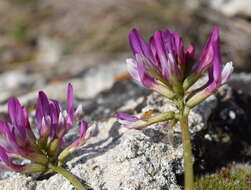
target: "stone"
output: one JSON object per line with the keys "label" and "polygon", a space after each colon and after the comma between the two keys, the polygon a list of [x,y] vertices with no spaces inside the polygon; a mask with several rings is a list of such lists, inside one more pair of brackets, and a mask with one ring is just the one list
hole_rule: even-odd
{"label": "stone", "polygon": [[[115,118],[107,117],[96,117],[97,113],[90,116],[90,120],[96,120],[97,133],[81,148],[72,154],[66,162],[64,166],[85,183],[90,185],[94,190],[134,190],[138,189],[145,190],[161,190],[165,189],[178,190],[182,189],[180,182],[177,180],[177,176],[183,174],[183,151],[182,147],[179,127],[177,125],[175,130],[166,131],[163,127],[163,123],[153,125],[141,131],[135,130],[129,130],[123,127],[117,122]],[[150,109],[155,109],[156,113],[166,111],[175,110],[174,106],[164,98],[157,94],[153,93],[149,93],[130,80],[123,80],[117,82],[111,90],[100,94],[94,99],[99,99],[103,97],[102,101],[104,108],[108,109],[110,113],[119,110],[129,112],[133,110],[135,115],[142,115],[146,111]],[[191,127],[192,138],[197,133],[205,128],[208,118],[217,105],[215,96],[212,97],[192,111],[189,120]],[[31,180],[35,184],[32,188],[38,190],[53,189],[65,190],[73,189],[70,183],[61,176],[57,174],[41,181],[37,180]],[[12,177],[17,183],[25,183],[30,184],[30,177],[26,178],[22,175]],[[78,131],[75,127],[68,135],[66,143],[71,141],[76,138]],[[0,184],[8,183],[9,178],[2,180]],[[116,106],[111,105],[111,98],[114,102],[118,102]],[[131,91],[133,92],[129,98],[125,99]],[[112,90],[118,89],[117,93]],[[140,90],[141,93],[134,93]],[[98,107],[98,103],[94,106]],[[131,87],[129,92],[128,87]],[[142,93],[147,93],[142,96]],[[126,95],[122,96],[123,92]],[[113,97],[108,96],[113,94]]]}
{"label": "stone", "polygon": [[210,6],[218,11],[219,11],[227,16],[231,17],[236,16],[242,16],[247,18],[251,16],[251,2],[246,0],[213,0],[209,2]]}
{"label": "stone", "polygon": [[199,10],[205,7],[210,8],[219,12],[223,14],[228,17],[232,17],[237,16],[241,17],[248,18],[251,16],[251,2],[246,0],[209,0],[211,1],[203,0],[188,0],[183,3],[187,6],[187,7],[193,10]]}
{"label": "stone", "polygon": [[[71,79],[67,81],[63,81],[55,83],[48,84],[39,90],[43,90],[50,98],[55,99],[61,101],[65,100],[66,96],[66,90],[68,82],[73,84],[75,97],[78,99],[87,99],[95,96],[102,91],[103,91],[112,87],[116,80],[116,76],[122,74],[126,71],[126,67],[124,63],[120,61],[114,61],[105,65],[101,65],[87,69],[86,71],[76,78]],[[26,78],[25,74],[19,74],[19,72],[13,72],[13,74],[10,73],[0,75],[0,81],[9,84],[0,96],[0,101],[6,102],[8,98],[13,92],[11,91],[18,91],[21,87],[22,84],[30,83],[28,81],[32,81],[36,78],[31,76]],[[22,104],[27,105],[31,103],[35,103],[36,97],[37,99],[38,90],[34,90],[24,94],[18,97],[18,98]],[[0,106],[0,112],[7,112],[7,105],[5,104]],[[40,80],[40,76],[37,80],[38,81]]]}
{"label": "stone", "polygon": [[0,189],[3,190],[34,190],[36,186],[36,182],[32,180],[32,178],[31,177],[27,177],[23,175],[19,174],[14,174],[9,178],[2,180],[0,180]]}
{"label": "stone", "polygon": [[251,81],[251,75],[248,73],[239,73],[237,74],[233,74],[231,77],[231,81],[230,79],[229,83],[233,89],[235,89],[242,92],[243,93],[250,95],[251,95],[251,91],[250,87]]}
{"label": "stone", "polygon": [[[94,136],[82,147],[71,155],[66,161],[64,167],[78,177],[84,184],[88,185],[95,190],[135,190],[139,189],[144,190],[162,190],[166,189],[175,190],[182,190],[182,184],[179,179],[183,174],[183,151],[179,125],[175,126],[173,130],[167,130],[162,126],[166,123],[155,124],[146,128],[141,131],[135,130],[129,130],[121,126],[112,116],[116,111],[121,111],[133,114],[139,116],[150,110],[155,110],[155,114],[176,109],[173,104],[161,96],[148,90],[143,88],[131,79],[124,79],[116,82],[112,88],[104,90],[95,97],[91,99],[78,99],[78,103],[83,103],[85,112],[84,118],[95,123],[90,122],[91,125],[96,125],[97,130]],[[227,157],[231,151],[238,155],[243,155],[244,150],[249,150],[248,140],[247,135],[251,134],[247,129],[248,121],[246,118],[248,113],[235,98],[235,94],[238,86],[242,86],[241,79],[234,89],[227,85],[219,89],[217,94],[210,97],[192,110],[189,119],[190,131],[193,144],[195,167],[196,172],[207,171],[234,159],[235,157]],[[8,190],[24,189],[35,190],[51,190],[55,189],[64,190],[74,190],[73,186],[59,174],[45,177],[39,180],[36,176],[27,176],[8,172],[1,172],[0,188]],[[66,137],[66,144],[68,144],[78,137],[78,128],[73,128]],[[249,80],[249,75],[237,74],[232,77],[230,85],[242,75]],[[244,146],[242,147],[237,146],[239,141],[240,135]],[[198,83],[199,87],[206,79]],[[240,122],[242,127],[237,128]],[[238,147],[238,151],[233,147]]]}

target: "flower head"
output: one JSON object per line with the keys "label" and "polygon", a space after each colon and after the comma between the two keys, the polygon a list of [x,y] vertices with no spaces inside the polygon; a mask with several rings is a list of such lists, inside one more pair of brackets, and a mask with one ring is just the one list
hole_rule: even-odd
{"label": "flower head", "polygon": [[[216,69],[222,66],[220,59],[219,29],[217,27],[213,27],[212,31],[197,61],[194,58],[195,47],[191,44],[185,50],[183,40],[179,35],[166,29],[157,31],[150,37],[149,44],[147,44],[136,29],[132,30],[129,35],[129,40],[134,56],[135,57],[127,60],[128,70],[132,77],[144,85],[145,87],[150,88],[160,93],[165,95],[169,98],[173,98],[180,91],[183,84],[185,90],[187,89],[203,75],[212,65]],[[217,67],[214,62],[219,62]]]}
{"label": "flower head", "polygon": [[128,70],[132,77],[136,80],[142,83],[145,87],[150,88],[162,94],[167,96],[169,98],[173,98],[175,95],[175,90],[179,86],[181,86],[182,82],[186,76],[192,63],[191,60],[193,59],[194,55],[195,48],[191,43],[187,49],[184,48],[184,43],[181,37],[177,33],[173,33],[168,30],[160,30],[155,32],[153,36],[151,36],[149,44],[147,44],[136,29],[133,29],[129,35],[129,41],[134,55],[134,59],[128,59],[127,62],[128,66]]}
{"label": "flower head", "polygon": [[[178,34],[167,29],[155,31],[153,35],[150,38],[148,43],[142,38],[137,30],[133,29],[129,34],[129,43],[133,52],[134,58],[127,59],[128,71],[133,78],[145,86],[163,95],[175,103],[178,108],[182,104],[190,108],[194,107],[216,91],[219,87],[227,82],[233,70],[232,63],[227,63],[224,67],[221,61],[220,47],[219,30],[217,27],[213,27],[208,39],[203,48],[199,57],[196,60],[195,53],[195,47],[191,44],[185,49],[183,39]],[[139,120],[133,116],[124,115],[120,113],[116,116],[127,127],[134,126]],[[208,73],[209,80],[204,86],[192,91],[189,90],[191,86],[206,73]]]}
{"label": "flower head", "polygon": [[41,91],[39,94],[37,101],[36,114],[36,118],[38,123],[38,127],[40,135],[41,138],[45,139],[49,138],[53,139],[57,138],[62,139],[62,138],[68,131],[73,125],[75,120],[79,118],[78,117],[82,111],[82,106],[80,105],[74,112],[73,101],[73,89],[71,84],[68,85],[67,96],[67,108],[66,110],[62,110],[62,108],[58,101],[49,99],[48,98],[45,93]]}
{"label": "flower head", "polygon": [[[79,121],[80,131],[80,137],[73,142],[70,146],[71,148],[70,153],[67,152],[67,146],[65,150],[62,150],[65,135],[75,124],[79,120],[79,116],[82,111],[82,107],[80,106],[74,111],[73,98],[73,89],[71,84],[69,83],[67,93],[67,109],[64,111],[58,101],[49,99],[45,93],[41,91],[38,96],[36,108],[37,133],[30,124],[27,110],[20,103],[17,99],[13,98],[8,101],[8,112],[10,119],[10,123],[0,119],[0,161],[0,170],[10,170],[20,172],[34,172],[47,170],[49,163],[57,164],[64,161],[66,158],[59,160],[60,154],[66,151],[68,155],[85,143],[87,139],[90,135],[86,136],[86,135],[90,129],[85,121]],[[17,164],[12,161],[12,158],[26,159],[31,161],[33,163],[23,165]]]}

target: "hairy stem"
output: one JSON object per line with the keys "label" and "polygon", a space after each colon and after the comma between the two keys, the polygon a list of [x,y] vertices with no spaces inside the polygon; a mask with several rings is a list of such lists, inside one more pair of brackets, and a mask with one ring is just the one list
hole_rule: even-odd
{"label": "hairy stem", "polygon": [[168,121],[169,120],[174,119],[175,115],[175,113],[171,111],[169,112],[167,112],[159,114],[153,117],[151,117],[145,121],[139,121],[135,122],[135,123],[132,128],[137,129],[143,128],[152,124],[164,121]]}
{"label": "hairy stem", "polygon": [[84,187],[76,177],[68,171],[63,168],[59,166],[55,166],[51,164],[49,164],[49,168],[55,172],[56,172],[62,175],[72,183],[77,190],[87,190]]}
{"label": "hairy stem", "polygon": [[182,138],[184,154],[184,161],[185,179],[185,190],[193,190],[194,177],[193,170],[192,150],[190,135],[189,131],[188,120],[188,115],[189,111],[187,110],[183,110],[180,117],[179,122],[180,120],[180,125],[182,132]]}

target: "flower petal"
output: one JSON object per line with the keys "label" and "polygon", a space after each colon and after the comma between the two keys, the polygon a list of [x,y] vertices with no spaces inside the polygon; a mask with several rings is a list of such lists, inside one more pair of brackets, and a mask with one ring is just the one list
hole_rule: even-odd
{"label": "flower petal", "polygon": [[116,117],[120,120],[118,120],[120,124],[124,125],[125,127],[130,129],[133,128],[134,123],[138,121],[143,121],[143,119],[138,118],[134,116],[124,113],[119,112],[115,114],[115,118]]}
{"label": "flower petal", "polygon": [[188,48],[185,50],[185,53],[186,59],[190,59],[194,57],[195,51],[195,46],[193,44],[189,44]]}
{"label": "flower petal", "polygon": [[167,80],[169,79],[168,74],[168,57],[167,59],[165,48],[163,42],[162,35],[162,31],[157,31],[154,33],[153,40],[155,40],[151,43],[155,45],[156,52],[158,56],[159,62],[160,60],[162,74],[163,78]]}
{"label": "flower petal", "polygon": [[134,80],[141,82],[137,68],[137,64],[135,60],[133,59],[128,59],[126,60],[127,64],[127,69],[130,74]]}
{"label": "flower petal", "polygon": [[137,68],[138,73],[139,75],[140,81],[145,87],[150,88],[155,84],[154,78],[147,72],[147,70],[150,66],[151,68],[151,63],[149,63],[149,61],[144,56],[140,54],[136,54]]}
{"label": "flower petal", "polygon": [[132,30],[129,34],[128,39],[129,37],[129,43],[133,51],[134,55],[139,54],[141,54],[145,56],[150,60],[153,61],[153,55],[149,46],[140,35],[138,31],[136,29],[132,29]]}
{"label": "flower petal", "polygon": [[12,124],[13,122],[14,127],[16,127],[18,131],[18,134],[22,137],[20,138],[26,139],[26,135],[25,126],[26,126],[28,121],[26,119],[23,108],[19,102],[16,98],[10,98],[8,102],[8,111]]}
{"label": "flower petal", "polygon": [[0,158],[5,165],[11,170],[16,171],[21,171],[23,167],[22,165],[19,165],[12,163],[7,154],[4,148],[0,146]]}
{"label": "flower petal", "polygon": [[132,122],[140,120],[140,119],[136,117],[125,113],[119,112],[118,113],[117,112],[115,116],[119,119],[122,120],[126,120]]}
{"label": "flower petal", "polygon": [[68,84],[67,93],[67,122],[71,124],[73,124],[74,116],[74,112],[73,97],[74,99],[73,94],[73,88],[71,84]]}
{"label": "flower petal", "polygon": [[40,91],[38,97],[36,105],[36,114],[35,114],[37,122],[38,122],[38,129],[40,130],[42,126],[42,124],[43,118],[49,115],[49,101],[47,95],[42,91]]}
{"label": "flower petal", "polygon": [[79,138],[74,141],[70,146],[72,148],[77,148],[82,145],[85,139],[88,126],[87,122],[86,122],[82,120],[81,122],[80,120],[79,126],[79,130],[80,134]]}
{"label": "flower petal", "polygon": [[175,49],[175,53],[178,58],[179,64],[184,64],[185,62],[185,58],[184,43],[182,39],[178,34],[174,32],[173,34],[172,32],[172,37],[175,45],[173,45]]}
{"label": "flower petal", "polygon": [[213,27],[209,37],[207,41],[202,50],[201,57],[200,55],[199,60],[197,66],[196,64],[194,69],[195,69],[197,74],[201,74],[205,72],[206,71],[208,67],[210,67],[213,63],[215,56],[218,56],[219,48],[219,30],[217,27]]}
{"label": "flower petal", "polygon": [[225,84],[229,79],[230,77],[230,75],[233,71],[233,64],[232,62],[228,62],[224,67],[221,74],[221,85]]}

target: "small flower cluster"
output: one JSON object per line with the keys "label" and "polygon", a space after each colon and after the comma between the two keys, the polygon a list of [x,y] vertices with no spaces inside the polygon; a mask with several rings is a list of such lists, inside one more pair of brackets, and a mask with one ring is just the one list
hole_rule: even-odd
{"label": "small flower cluster", "polygon": [[[129,35],[129,42],[135,58],[127,59],[128,71],[133,78],[144,86],[157,92],[173,101],[176,105],[181,103],[191,108],[200,103],[216,91],[219,87],[227,82],[233,70],[232,62],[230,62],[223,66],[221,59],[219,35],[219,28],[213,27],[210,35],[198,59],[195,58],[195,47],[191,44],[186,48],[184,48],[184,43],[181,37],[177,34],[166,29],[157,31],[150,37],[149,44],[145,42],[136,29],[132,30]],[[130,128],[134,128],[133,123],[138,122],[138,124],[141,119],[122,113],[118,113],[117,116],[123,124],[126,123],[126,126]],[[208,74],[208,82],[203,86],[194,90],[190,90],[190,87],[207,72]]]}
{"label": "small flower cluster", "polygon": [[[27,110],[20,103],[17,99],[13,98],[8,101],[8,113],[10,118],[10,122],[0,120],[0,160],[1,158],[0,170],[6,170],[24,173],[39,172],[47,171],[50,164],[54,166],[61,165],[64,160],[76,149],[85,143],[90,134],[90,129],[85,121],[79,121],[80,137],[62,151],[64,143],[64,137],[76,122],[82,112],[82,108],[80,105],[75,111],[73,105],[73,89],[71,84],[69,83],[67,93],[67,110],[63,111],[61,106],[58,101],[49,99],[43,91],[39,92],[36,107],[36,114],[37,130],[31,126]],[[14,163],[13,158],[24,159],[32,161],[30,164],[23,164],[23,165]]]}

